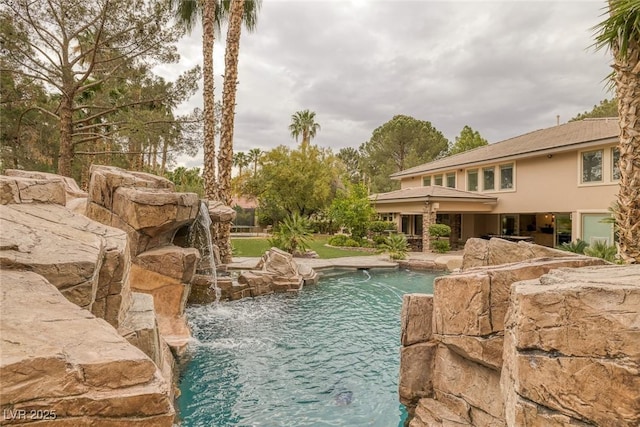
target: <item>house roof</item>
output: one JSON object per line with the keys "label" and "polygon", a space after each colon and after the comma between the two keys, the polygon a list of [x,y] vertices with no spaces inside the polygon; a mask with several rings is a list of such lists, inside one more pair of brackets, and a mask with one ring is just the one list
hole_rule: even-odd
{"label": "house roof", "polygon": [[477,193],[458,190],[453,188],[438,186],[424,186],[418,187],[406,188],[390,192],[375,194],[369,198],[376,203],[388,203],[402,201],[402,202],[421,201],[442,201],[447,200],[470,201],[480,201],[487,202],[496,201],[497,197]]}
{"label": "house roof", "polygon": [[464,167],[523,156],[532,155],[541,152],[556,152],[569,150],[581,145],[617,139],[619,134],[618,118],[597,118],[571,122],[545,129],[539,130],[509,139],[443,158],[398,172],[391,175],[392,180],[453,168]]}

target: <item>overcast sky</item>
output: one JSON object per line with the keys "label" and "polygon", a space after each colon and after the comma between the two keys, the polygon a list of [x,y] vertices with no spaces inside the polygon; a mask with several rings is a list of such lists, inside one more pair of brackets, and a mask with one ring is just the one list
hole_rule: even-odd
{"label": "overcast sky", "polygon": [[[252,148],[270,149],[281,144],[296,146],[288,131],[292,113],[306,109],[314,111],[321,130],[313,141],[336,152],[343,147],[357,147],[369,139],[374,130],[399,113],[428,121],[452,142],[466,124],[492,143],[556,124],[558,114],[561,124],[614,94],[607,92],[604,80],[610,71],[610,52],[593,50],[593,26],[602,21],[606,0],[550,1],[462,1],[336,0],[332,1],[284,0],[264,0],[255,33],[248,33],[244,28],[241,40],[234,145],[234,151],[246,151]],[[180,64],[159,70],[165,77],[174,78],[176,73],[201,63],[201,30],[197,29],[179,44]],[[215,51],[216,99],[221,99],[224,46],[218,39]],[[181,108],[181,113],[203,104],[201,91]],[[180,165],[202,166],[200,155],[194,158],[180,158]]]}

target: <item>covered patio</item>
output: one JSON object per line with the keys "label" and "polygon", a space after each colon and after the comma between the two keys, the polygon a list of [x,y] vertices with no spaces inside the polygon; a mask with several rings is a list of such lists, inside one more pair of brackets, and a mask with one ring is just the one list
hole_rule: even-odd
{"label": "covered patio", "polygon": [[403,189],[371,196],[371,200],[376,210],[383,219],[395,222],[399,230],[406,235],[413,251],[429,252],[431,248],[430,237],[428,231],[430,225],[436,223],[445,223],[451,227],[452,231],[450,241],[452,248],[456,248],[463,237],[462,232],[463,214],[489,214],[497,203],[497,197],[459,190],[447,187],[437,186],[424,186]]}

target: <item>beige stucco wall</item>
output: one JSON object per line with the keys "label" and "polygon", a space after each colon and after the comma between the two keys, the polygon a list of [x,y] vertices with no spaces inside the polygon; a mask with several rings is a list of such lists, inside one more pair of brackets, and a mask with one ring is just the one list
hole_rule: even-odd
{"label": "beige stucco wall", "polygon": [[[463,213],[462,228],[462,240],[474,236],[491,233],[499,233],[499,214],[552,213],[569,213],[572,217],[572,234],[574,238],[581,236],[582,232],[581,215],[585,213],[606,213],[616,198],[620,183],[611,180],[612,167],[611,150],[615,145],[608,144],[589,148],[585,151],[603,149],[603,182],[594,184],[581,184],[581,151],[576,150],[559,153],[547,154],[511,161],[495,162],[495,166],[507,163],[514,163],[514,189],[504,191],[483,191],[479,193],[498,197],[497,203],[492,205],[479,203],[459,202],[440,202],[439,213]],[[422,213],[424,202],[408,203],[380,204],[375,207],[380,212]],[[456,172],[456,189],[467,191],[466,173],[468,169],[481,169],[493,164],[485,164],[468,168],[457,168],[437,172],[445,177],[447,173]],[[422,186],[423,177],[419,176],[401,180],[401,188]],[[499,184],[499,168],[496,166],[496,188]],[[538,218],[537,224],[545,224],[544,218]],[[479,181],[482,186],[482,174],[479,172]],[[493,215],[482,215],[488,211]]]}
{"label": "beige stucco wall", "polygon": [[[550,158],[543,156],[516,161],[515,169],[515,191],[501,191],[489,193],[498,197],[498,201],[493,212],[501,213],[569,212],[587,209],[606,209],[614,202],[618,189],[618,182],[592,185],[584,185],[579,183],[580,175],[580,161],[577,151],[567,153],[555,154]],[[603,175],[606,177],[610,176],[610,171],[608,157],[605,150],[604,168]]]}
{"label": "beige stucco wall", "polygon": [[[498,203],[491,208],[491,212],[496,213],[574,212],[585,210],[606,210],[614,202],[618,189],[618,182],[611,182],[611,163],[610,150],[614,145],[609,144],[598,147],[590,147],[589,151],[604,148],[603,171],[604,183],[592,184],[580,184],[580,156],[578,150],[553,154],[550,158],[544,155],[514,161],[515,166],[514,177],[514,189],[502,191],[484,191],[480,193],[498,197]],[[448,172],[456,172],[457,176],[456,189],[467,191],[466,175],[467,169],[480,169],[491,164],[478,167],[442,171],[443,176]],[[422,185],[422,177],[412,177],[401,181],[401,188],[408,188]],[[498,170],[496,170],[496,187],[498,184]],[[462,212],[471,210],[460,208]],[[501,162],[494,165],[497,165],[511,162]]]}

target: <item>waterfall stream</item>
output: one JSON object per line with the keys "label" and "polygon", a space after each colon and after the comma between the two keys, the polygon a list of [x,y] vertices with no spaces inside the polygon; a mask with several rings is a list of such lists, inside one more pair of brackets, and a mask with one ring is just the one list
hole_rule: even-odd
{"label": "waterfall stream", "polygon": [[207,202],[202,200],[200,206],[199,212],[194,222],[191,227],[189,234],[189,241],[191,245],[199,250],[202,257],[198,269],[204,273],[205,268],[207,274],[211,275],[212,281],[211,285],[215,292],[215,302],[218,303],[221,295],[221,291],[217,283],[217,275],[215,261],[215,253],[213,247],[213,242],[211,232],[212,221],[209,215]]}

